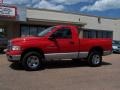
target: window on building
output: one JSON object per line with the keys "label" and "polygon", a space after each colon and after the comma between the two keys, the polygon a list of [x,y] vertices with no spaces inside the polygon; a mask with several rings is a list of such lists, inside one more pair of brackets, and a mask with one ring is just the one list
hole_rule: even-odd
{"label": "window on building", "polygon": [[103,38],[103,32],[101,31],[97,31],[97,37],[99,38]]}
{"label": "window on building", "polygon": [[93,31],[89,32],[89,33],[92,39],[93,38],[97,38],[97,32],[96,31]]}
{"label": "window on building", "polygon": [[22,37],[30,35],[29,34],[29,27],[23,26],[21,28],[21,35]]}
{"label": "window on building", "polygon": [[37,36],[38,34],[39,33],[43,31],[45,29],[49,27],[49,26],[35,25],[21,25],[21,37],[28,36]]}
{"label": "window on building", "polygon": [[87,31],[83,31],[83,37],[88,38],[89,38],[88,35],[88,31],[86,30]]}
{"label": "window on building", "polygon": [[36,36],[37,34],[37,27],[31,27],[29,28],[30,30],[30,35],[32,35]]}
{"label": "window on building", "polygon": [[96,38],[96,31],[94,31],[84,30],[83,33],[83,37],[88,38]]}
{"label": "window on building", "polygon": [[108,32],[107,35],[108,33],[108,38],[114,37],[113,36],[113,32]]}
{"label": "window on building", "polygon": [[83,37],[86,38],[113,38],[113,32],[111,31],[105,31],[91,30],[83,30]]}
{"label": "window on building", "polygon": [[37,33],[39,33],[46,29],[45,27],[38,27],[38,29]]}

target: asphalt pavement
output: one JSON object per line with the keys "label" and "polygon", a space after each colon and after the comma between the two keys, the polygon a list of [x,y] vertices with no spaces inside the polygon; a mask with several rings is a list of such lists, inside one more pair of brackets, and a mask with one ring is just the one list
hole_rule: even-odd
{"label": "asphalt pavement", "polygon": [[35,71],[25,71],[23,67],[20,64],[8,62],[6,56],[4,55],[0,55],[0,90],[120,90],[120,54],[114,54],[107,56],[103,57],[103,63],[101,67],[89,67],[87,63],[83,62],[79,62],[73,63],[73,61],[69,60],[65,60],[51,61],[47,62],[45,67],[43,70]]}

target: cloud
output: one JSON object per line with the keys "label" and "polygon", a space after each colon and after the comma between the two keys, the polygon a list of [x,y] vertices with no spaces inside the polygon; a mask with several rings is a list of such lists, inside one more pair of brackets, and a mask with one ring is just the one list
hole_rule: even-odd
{"label": "cloud", "polygon": [[92,5],[85,6],[80,9],[80,11],[103,11],[111,9],[119,9],[120,7],[120,0],[98,0]]}
{"label": "cloud", "polygon": [[16,4],[20,5],[25,4],[30,4],[28,2],[30,1],[28,0],[18,0],[20,1],[16,0],[5,0],[2,2],[9,4]]}
{"label": "cloud", "polygon": [[64,4],[67,5],[71,5],[76,4],[82,2],[88,2],[90,3],[96,0],[50,0],[55,3],[55,2],[58,3]]}
{"label": "cloud", "polygon": [[10,4],[14,4],[28,7],[41,8],[49,9],[60,10],[64,10],[66,7],[66,5],[72,5],[82,2],[92,2],[96,0],[4,0],[4,3]]}
{"label": "cloud", "polygon": [[4,0],[4,3],[9,4],[14,4],[23,6],[27,7],[40,8],[50,9],[57,10],[63,10],[64,9],[64,5],[60,4],[57,4],[50,1],[52,0]]}
{"label": "cloud", "polygon": [[62,5],[57,5],[47,1],[48,0],[41,0],[41,2],[39,2],[39,3],[34,5],[33,7],[36,8],[43,8],[48,9],[59,10],[63,10],[64,8],[64,6]]}

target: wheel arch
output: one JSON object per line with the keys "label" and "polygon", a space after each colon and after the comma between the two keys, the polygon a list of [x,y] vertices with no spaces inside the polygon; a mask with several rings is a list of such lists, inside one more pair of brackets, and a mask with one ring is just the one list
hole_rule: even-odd
{"label": "wheel arch", "polygon": [[88,57],[90,53],[91,54],[93,52],[97,52],[101,54],[99,55],[103,55],[103,48],[99,46],[94,46],[96,47],[92,47],[89,51]]}
{"label": "wheel arch", "polygon": [[26,53],[34,51],[40,53],[41,54],[43,58],[45,58],[43,50],[38,48],[32,47],[33,48],[28,48],[23,51],[21,55],[21,61]]}

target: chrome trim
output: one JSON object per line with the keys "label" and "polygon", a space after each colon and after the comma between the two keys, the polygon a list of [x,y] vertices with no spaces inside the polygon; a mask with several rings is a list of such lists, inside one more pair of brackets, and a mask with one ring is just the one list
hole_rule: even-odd
{"label": "chrome trim", "polygon": [[88,56],[88,52],[71,52],[69,53],[55,53],[45,54],[45,58],[49,60],[50,59],[66,59],[79,58],[86,58]]}
{"label": "chrome trim", "polygon": [[104,56],[112,54],[112,51],[108,50],[109,51],[104,51],[103,53],[103,57]]}
{"label": "chrome trim", "polygon": [[40,63],[39,58],[37,56],[31,55],[32,56],[28,57],[26,61],[27,61],[27,64],[29,68],[34,69],[38,67]]}
{"label": "chrome trim", "polygon": [[7,55],[8,60],[11,61],[20,61],[21,55]]}
{"label": "chrome trim", "polygon": [[78,57],[78,52],[72,52],[70,53],[55,53],[45,54],[45,58],[48,59],[67,59],[74,58]]}
{"label": "chrome trim", "polygon": [[79,52],[79,58],[86,58],[88,56],[88,52]]}

